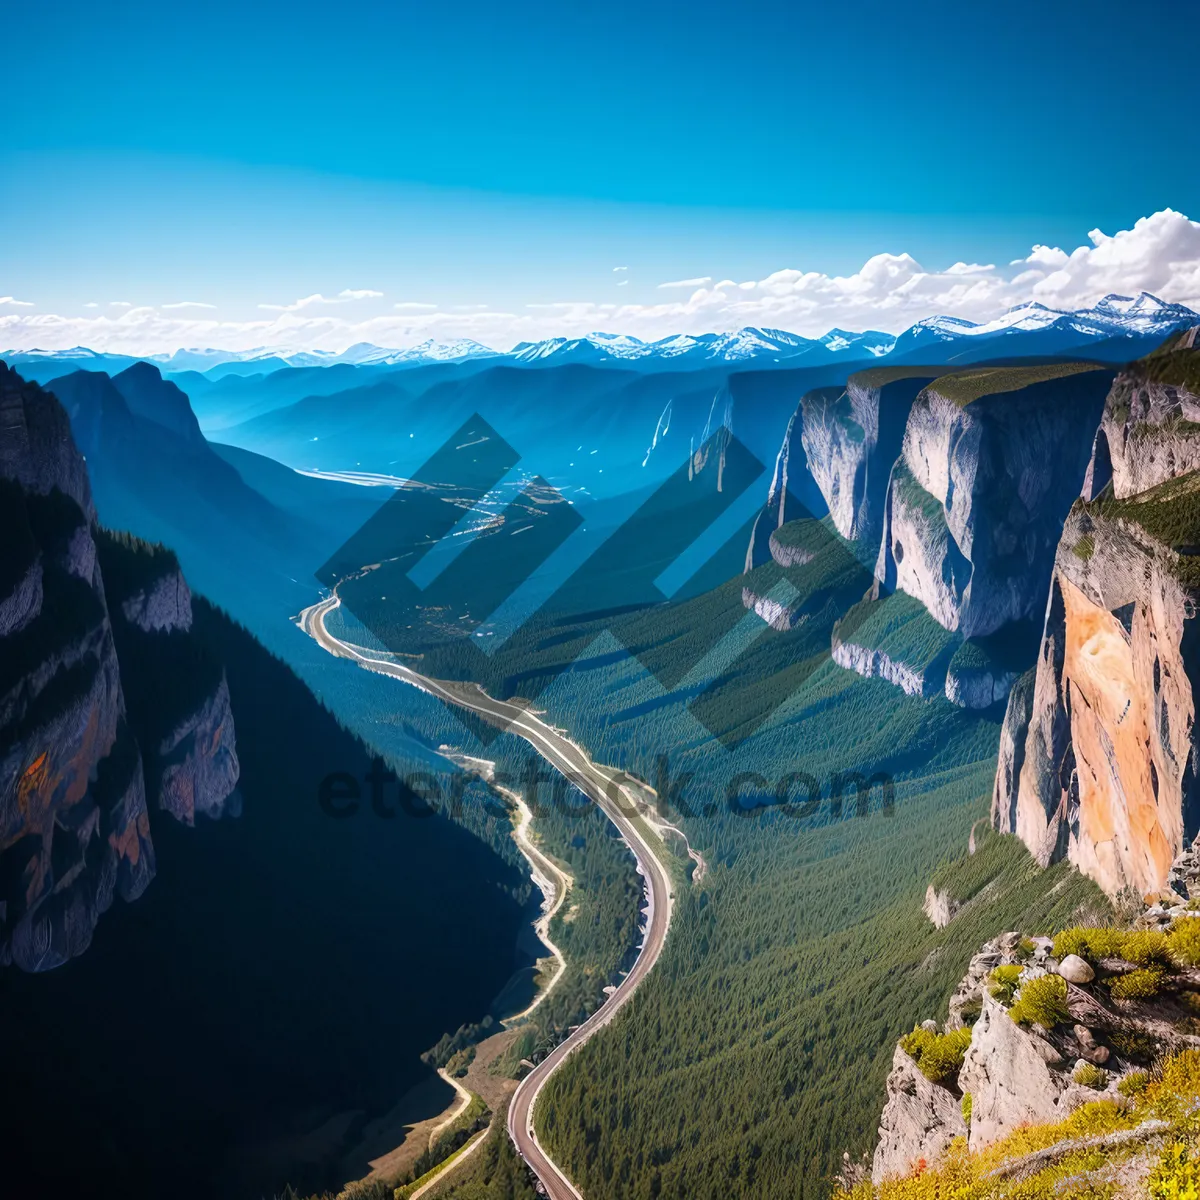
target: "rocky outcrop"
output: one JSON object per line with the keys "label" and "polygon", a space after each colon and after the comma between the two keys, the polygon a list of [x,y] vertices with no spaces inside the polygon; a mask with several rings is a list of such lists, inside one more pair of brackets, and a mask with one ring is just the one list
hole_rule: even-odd
{"label": "rocky outcrop", "polygon": [[[1010,704],[1000,765],[993,797],[993,825],[1018,834],[1042,864],[1066,855],[1113,897],[1126,888],[1145,896],[1165,886],[1173,860],[1200,830],[1200,753],[1195,734],[1200,661],[1200,639],[1196,630],[1197,580],[1189,557],[1200,545],[1200,527],[1191,516],[1200,495],[1200,471],[1164,481],[1134,496],[1078,504],[1064,525],[1056,557],[1032,696],[1019,709]],[[1118,378],[1107,403],[1091,477],[1098,483],[1106,438],[1132,428],[1131,394],[1141,419],[1153,416],[1152,395],[1145,390],[1146,368],[1139,364]],[[1124,489],[1160,475],[1146,454],[1128,454],[1128,437],[1113,464],[1112,488]],[[1175,366],[1181,373],[1200,364],[1200,350],[1175,351],[1189,360]],[[1174,404],[1184,406],[1183,392],[1176,386]],[[1190,461],[1181,451],[1176,464]]]}
{"label": "rocky outcrop", "polygon": [[0,478],[11,480],[28,491],[45,495],[57,490],[75,502],[89,523],[95,521],[95,513],[86,466],[74,442],[68,417],[60,405],[37,399],[31,386],[0,360]]}
{"label": "rocky outcrop", "polygon": [[802,401],[802,440],[810,471],[825,500],[834,525],[843,537],[872,547],[878,542],[888,475],[900,451],[911,405],[921,389],[932,377],[916,369],[881,368],[850,376],[845,387],[817,389],[806,394]]}
{"label": "rocky outcrop", "polygon": [[814,556],[812,551],[803,544],[794,544],[785,538],[781,529],[777,528],[772,530],[769,537],[769,553],[772,560],[780,566],[787,568],[805,565],[813,560]]}
{"label": "rocky outcrop", "polygon": [[23,630],[39,614],[43,600],[43,568],[40,559],[36,559],[21,572],[18,582],[0,602],[0,638],[11,636]]}
{"label": "rocky outcrop", "polygon": [[832,641],[832,658],[839,666],[854,671],[865,678],[881,678],[896,686],[909,695],[928,696],[939,694],[943,688],[944,672],[922,669],[894,659],[884,650],[868,647],[848,639],[844,640],[836,626]]}
{"label": "rocky outcrop", "polygon": [[948,890],[939,890],[931,883],[927,889],[923,909],[930,922],[937,928],[945,928],[954,918],[961,906]]}
{"label": "rocky outcrop", "polygon": [[1064,515],[1079,492],[1110,377],[1106,371],[1058,366],[1053,368],[981,369],[939,379],[922,391],[911,408],[905,432],[902,457],[893,470],[883,511],[883,533],[875,574],[883,591],[899,588],[920,600],[939,623],[966,638],[988,634],[1040,611]]}
{"label": "rocky outcrop", "polygon": [[[929,1020],[911,1035],[916,1053],[924,1036],[951,1042],[969,1027],[969,1038],[956,1071],[943,1046],[928,1079],[901,1043],[894,1056],[871,1174],[875,1184],[934,1166],[954,1138],[965,1135],[971,1152],[986,1149],[1020,1128],[1059,1122],[1082,1105],[1100,1099],[1127,1106],[1120,1082],[1135,1072],[1145,1080],[1148,1066],[1162,1054],[1200,1046],[1194,1027],[1192,1001],[1178,999],[1181,991],[1196,997],[1200,981],[1194,968],[1158,967],[1163,992],[1132,1000],[1120,994],[1113,983],[1136,968],[1120,957],[1088,961],[1073,952],[1054,958],[1055,940],[1008,932],[983,945],[951,999],[945,1035]],[[1094,934],[1110,940],[1121,936],[1112,928],[1073,931],[1072,938]],[[1030,1011],[1017,1013],[1026,995],[1047,1027],[1033,1022]],[[1153,908],[1134,925],[1155,928]],[[1200,920],[1177,905],[1174,920]]]}
{"label": "rocky outcrop", "polygon": [[[985,943],[971,959],[967,970],[948,1003],[947,1029],[960,1029],[975,1019],[981,1009],[983,994],[987,987],[988,976],[998,967],[1019,962],[1018,952],[1022,936],[1016,932],[1006,932]],[[1042,939],[1041,951],[1048,951],[1049,939]]]}
{"label": "rocky outcrop", "polygon": [[237,804],[235,791],[239,770],[227,684],[223,676],[217,688],[200,707],[172,730],[155,749],[154,760],[159,772],[159,806],[186,825],[194,825],[197,812],[216,820],[231,811],[236,816]]}
{"label": "rocky outcrop", "polygon": [[914,1061],[901,1047],[897,1045],[887,1083],[887,1100],[880,1120],[879,1139],[872,1161],[872,1180],[877,1184],[886,1179],[911,1175],[921,1162],[932,1163],[946,1150],[954,1139],[967,1135],[967,1126],[962,1114],[961,1101],[947,1088],[928,1080]]}
{"label": "rocky outcrop", "polygon": [[239,770],[229,696],[223,669],[194,634],[191,595],[173,552],[126,537],[104,533],[99,540],[100,560],[111,602],[115,607],[113,629],[118,653],[127,679],[129,710],[143,748],[148,788],[158,807],[190,826],[198,813],[216,819],[239,810],[235,791]]}
{"label": "rocky outcrop", "polygon": [[1016,1025],[1007,1010],[984,991],[981,1009],[959,1076],[959,1087],[973,1097],[968,1145],[973,1151],[988,1146],[1021,1126],[1059,1120],[1085,1100],[1096,1096],[1072,1085],[1071,1075],[1050,1068],[1064,1066],[1063,1056],[1049,1040],[1035,1032]]}
{"label": "rocky outcrop", "polygon": [[945,694],[949,701],[963,708],[976,709],[987,709],[1006,700],[1017,677],[1016,671],[993,664],[978,664],[967,661],[960,661],[957,655],[951,661],[946,675]]}
{"label": "rocky outcrop", "polygon": [[[1172,552],[1131,523],[1079,512],[1066,525],[1053,584],[1016,795],[998,783],[993,823],[1017,833],[1043,864],[1065,854],[1113,896],[1126,887],[1145,895],[1163,886],[1173,859],[1197,831],[1198,803],[1194,676],[1200,665],[1194,658],[1194,601],[1179,579]],[[1085,557],[1074,552],[1082,539],[1089,548]]]}
{"label": "rocky outcrop", "polygon": [[[86,467],[73,442],[66,414],[54,397],[0,365],[0,526],[5,532],[0,575],[0,962],[39,972],[59,965],[88,948],[96,925],[116,895],[134,901],[154,877],[155,862],[143,756],[126,701],[126,676],[118,653],[109,596],[96,549],[97,530]],[[232,742],[227,693],[220,691],[196,715],[193,743]],[[214,756],[225,776],[208,773],[213,795],[236,779],[236,758]],[[156,690],[151,679],[138,682],[146,694]],[[212,799],[201,810],[213,812]]]}
{"label": "rocky outcrop", "polygon": [[140,587],[120,602],[123,618],[144,632],[186,631],[191,629],[192,619],[191,594],[181,572],[176,568]]}
{"label": "rocky outcrop", "polygon": [[868,678],[882,678],[910,695],[928,697],[944,692],[948,667],[957,646],[957,639],[934,621],[919,603],[904,593],[895,593],[879,599],[868,596],[855,605],[835,624],[832,634],[832,658],[841,666]]}
{"label": "rocky outcrop", "polygon": [[[777,587],[765,594],[761,594],[749,587],[742,587],[742,601],[745,608],[756,613],[766,624],[780,631],[790,630],[805,620],[807,614],[794,604],[789,603],[782,591]],[[795,588],[790,588],[792,596],[798,598]]]}
{"label": "rocky outcrop", "polygon": [[1016,806],[1021,772],[1024,762],[1028,730],[1032,716],[1037,670],[1032,667],[1015,683],[1010,692],[1001,731],[997,772],[994,783],[991,813],[993,827],[1000,832],[1011,834],[1016,832]]}

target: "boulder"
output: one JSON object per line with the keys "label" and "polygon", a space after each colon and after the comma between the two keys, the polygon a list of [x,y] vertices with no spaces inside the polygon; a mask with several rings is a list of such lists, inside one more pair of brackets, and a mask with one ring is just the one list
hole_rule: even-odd
{"label": "boulder", "polygon": [[1079,985],[1092,982],[1095,978],[1095,972],[1091,965],[1078,955],[1069,954],[1058,964],[1057,973],[1069,982]]}

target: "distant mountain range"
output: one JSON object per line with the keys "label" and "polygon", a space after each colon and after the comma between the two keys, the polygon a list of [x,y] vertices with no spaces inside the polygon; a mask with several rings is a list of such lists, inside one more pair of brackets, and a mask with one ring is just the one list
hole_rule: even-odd
{"label": "distant mountain range", "polygon": [[[484,360],[534,366],[570,364],[636,366],[643,370],[674,370],[742,363],[765,366],[777,362],[806,366],[851,359],[911,360],[937,345],[944,361],[1011,355],[1086,353],[1104,343],[1118,342],[1099,351],[1102,358],[1121,359],[1121,341],[1162,339],[1175,329],[1200,322],[1200,313],[1143,292],[1135,298],[1110,294],[1091,308],[1067,311],[1032,302],[1016,306],[995,320],[980,324],[947,315],[924,318],[899,335],[834,329],[815,339],[780,330],[749,327],[729,333],[678,334],[648,343],[630,335],[599,332],[576,338],[559,337],[521,344],[501,353],[468,338],[442,344],[429,340],[408,349],[391,349],[367,343],[356,343],[340,353],[263,347],[241,352],[199,348],[145,356],[168,374],[197,371],[213,381],[231,375],[266,375],[282,369],[344,365],[393,369],[434,364],[474,363]],[[60,351],[10,350],[0,356],[36,378],[46,378],[82,366],[103,370],[122,369],[137,360],[131,356],[100,353],[82,346]],[[1137,357],[1141,350],[1132,346],[1126,357]],[[954,342],[962,342],[962,354],[955,352]]]}

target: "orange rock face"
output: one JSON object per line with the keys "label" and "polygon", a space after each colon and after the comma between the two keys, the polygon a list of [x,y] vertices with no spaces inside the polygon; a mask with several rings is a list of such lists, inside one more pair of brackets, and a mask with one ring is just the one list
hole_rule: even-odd
{"label": "orange rock face", "polygon": [[[1178,658],[1178,640],[1155,625],[1164,615],[1151,602],[1135,606],[1129,633],[1113,614],[1097,606],[1077,587],[1066,579],[1060,580],[1066,619],[1064,676],[1078,791],[1078,823],[1071,835],[1069,857],[1112,894],[1128,885],[1143,895],[1161,888],[1173,858],[1182,847],[1182,812],[1178,760],[1162,742],[1154,710],[1165,702],[1156,694],[1184,669]],[[1190,687],[1167,702],[1167,710],[1184,719],[1173,722],[1180,731],[1192,723]],[[1176,660],[1165,667],[1160,654],[1173,652]]]}

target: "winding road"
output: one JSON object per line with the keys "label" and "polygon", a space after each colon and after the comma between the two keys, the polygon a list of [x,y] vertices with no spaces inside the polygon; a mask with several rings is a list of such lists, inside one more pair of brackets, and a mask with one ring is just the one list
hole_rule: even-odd
{"label": "winding road", "polygon": [[508,1107],[508,1132],[524,1160],[535,1173],[550,1200],[582,1200],[582,1195],[539,1144],[534,1125],[537,1098],[554,1072],[577,1049],[612,1021],[655,965],[666,940],[673,904],[672,883],[660,855],[666,851],[647,840],[634,795],[621,773],[594,763],[584,750],[558,730],[537,718],[519,703],[494,700],[480,686],[430,679],[403,665],[373,657],[333,636],[324,625],[326,616],[341,604],[336,593],[300,613],[299,626],[331,654],[352,659],[365,668],[393,676],[448,703],[472,710],[490,723],[523,738],[551,765],[604,811],[632,850],[646,887],[647,915],[644,939],[631,970],[597,1011],[580,1025],[521,1081]]}

